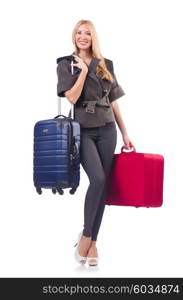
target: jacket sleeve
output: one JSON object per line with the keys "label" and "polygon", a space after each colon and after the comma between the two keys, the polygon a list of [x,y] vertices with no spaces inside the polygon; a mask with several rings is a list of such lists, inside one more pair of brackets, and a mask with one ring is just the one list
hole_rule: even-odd
{"label": "jacket sleeve", "polygon": [[109,95],[109,99],[110,103],[116,100],[124,95],[125,95],[125,93],[121,86],[122,85],[119,85],[115,75],[113,67],[113,62],[112,64],[112,73],[114,80],[112,84],[111,89]]}
{"label": "jacket sleeve", "polygon": [[65,97],[64,92],[72,88],[77,79],[78,76],[76,74],[72,75],[71,70],[70,64],[68,61],[64,60],[63,60],[59,62],[57,66],[57,74],[58,78],[57,87],[57,95],[61,97]]}

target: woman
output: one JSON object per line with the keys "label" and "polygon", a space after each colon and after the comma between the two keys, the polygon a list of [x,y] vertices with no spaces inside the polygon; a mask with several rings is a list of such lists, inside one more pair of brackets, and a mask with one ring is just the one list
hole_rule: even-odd
{"label": "woman", "polygon": [[[74,28],[72,36],[73,42],[75,49],[71,56],[66,56],[61,58],[58,64],[57,71],[58,77],[57,92],[59,96],[67,98],[74,106],[75,118],[81,124],[81,141],[80,150],[81,164],[87,175],[90,183],[86,195],[84,209],[84,230],[79,234],[75,256],[76,260],[82,264],[88,261],[89,265],[97,265],[98,261],[98,254],[96,246],[97,238],[105,207],[105,197],[107,178],[109,174],[117,141],[117,132],[115,122],[116,121],[121,132],[124,143],[126,148],[134,147],[128,136],[126,128],[121,116],[119,107],[115,100],[125,94],[122,88],[118,83],[114,71],[112,61],[103,57],[100,50],[96,31],[92,22],[88,20],[80,20]],[[75,62],[71,66],[71,61],[74,57]],[[72,76],[71,69],[75,71]]]}

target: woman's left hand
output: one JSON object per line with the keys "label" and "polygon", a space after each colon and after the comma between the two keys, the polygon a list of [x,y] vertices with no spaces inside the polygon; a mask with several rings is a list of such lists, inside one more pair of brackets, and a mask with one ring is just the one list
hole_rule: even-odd
{"label": "woman's left hand", "polygon": [[125,146],[124,147],[128,149],[130,149],[132,146],[136,152],[136,150],[135,147],[129,137],[128,134],[126,134],[122,135],[122,136]]}

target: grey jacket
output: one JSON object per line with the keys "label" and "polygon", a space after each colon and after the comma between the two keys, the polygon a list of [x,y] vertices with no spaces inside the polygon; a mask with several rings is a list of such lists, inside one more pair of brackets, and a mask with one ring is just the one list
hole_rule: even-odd
{"label": "grey jacket", "polygon": [[[105,62],[108,69],[114,78],[113,82],[101,78],[102,72],[97,75],[95,74],[97,66],[100,60],[99,58],[93,57],[88,67],[88,71],[83,88],[82,92],[79,98],[74,106],[74,119],[78,121],[82,127],[86,128],[90,127],[94,127],[103,126],[108,122],[115,121],[113,110],[110,103],[126,94],[118,83],[114,72],[113,63],[111,60],[105,58]],[[74,67],[74,73],[72,76],[71,69],[71,61],[75,58],[71,55],[69,56],[65,56],[57,59],[57,73],[58,77],[57,90],[57,95],[61,97],[65,97],[64,92],[72,88],[78,77],[81,71],[78,67]]]}

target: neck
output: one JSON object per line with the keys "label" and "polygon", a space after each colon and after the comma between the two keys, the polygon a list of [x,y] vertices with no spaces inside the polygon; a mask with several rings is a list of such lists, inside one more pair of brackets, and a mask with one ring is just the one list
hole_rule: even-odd
{"label": "neck", "polygon": [[91,58],[92,57],[90,49],[86,49],[88,50],[80,50],[79,52],[79,56],[83,59]]}

